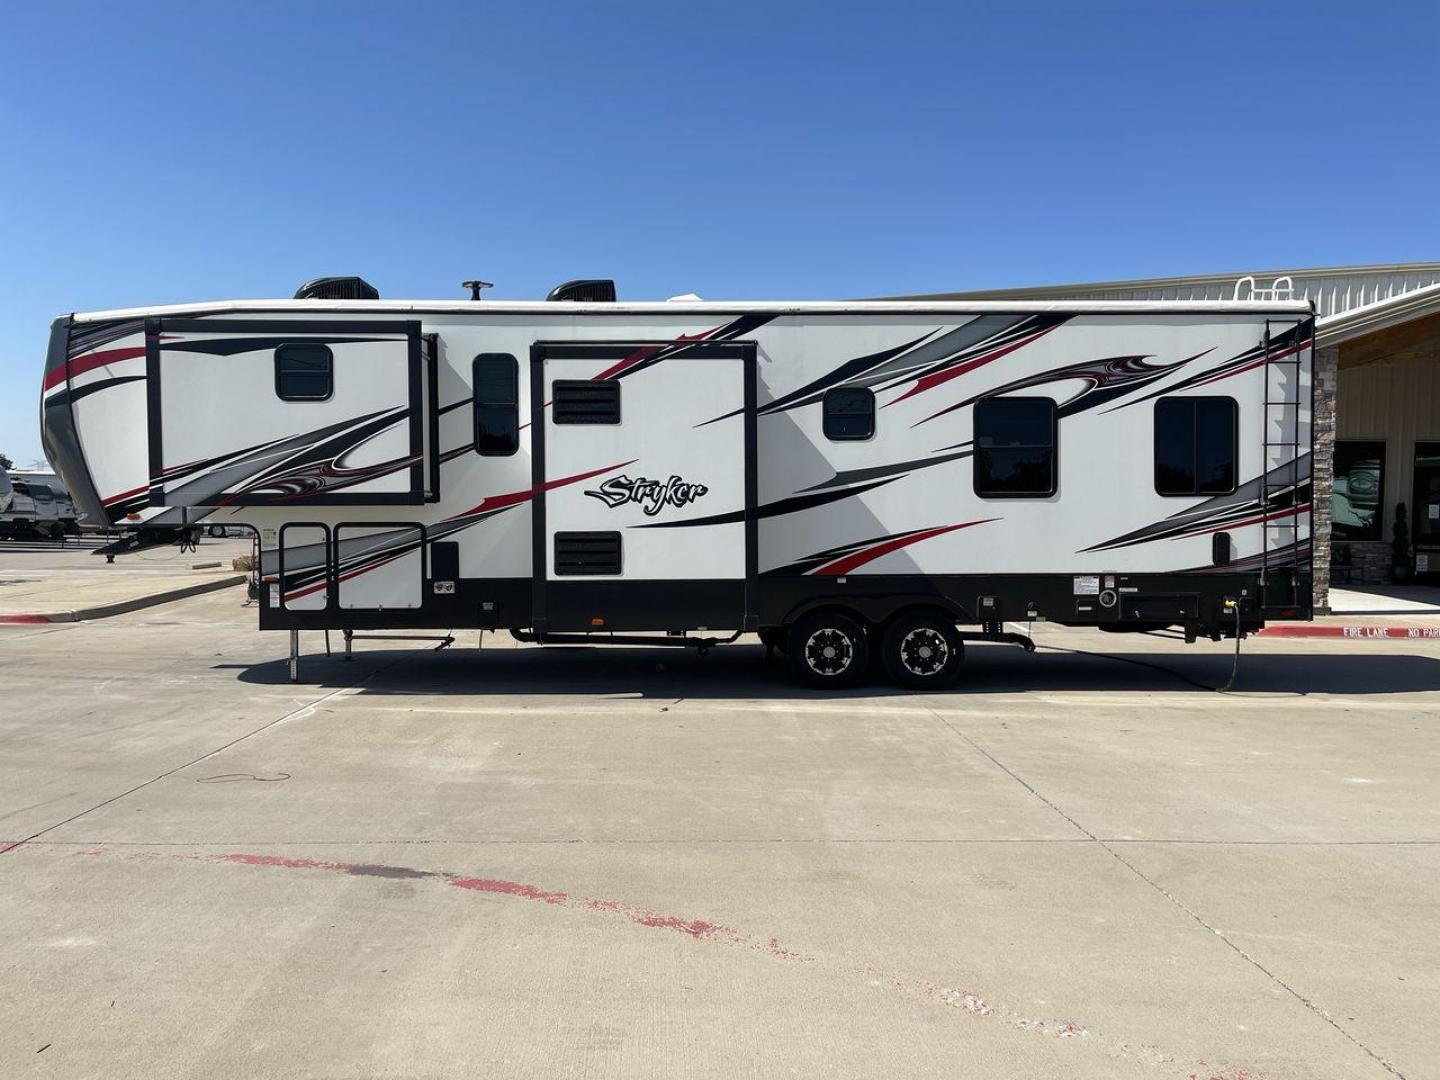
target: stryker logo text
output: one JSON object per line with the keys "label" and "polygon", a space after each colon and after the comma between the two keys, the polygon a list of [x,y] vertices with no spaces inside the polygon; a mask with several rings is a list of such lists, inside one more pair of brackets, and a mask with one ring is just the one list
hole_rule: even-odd
{"label": "stryker logo text", "polygon": [[646,516],[655,516],[666,506],[682,507],[697,500],[708,493],[709,488],[702,484],[687,482],[677,475],[672,475],[668,481],[653,480],[642,477],[633,479],[623,474],[605,481],[597,490],[587,490],[584,494],[600,499],[610,508],[616,508],[627,503],[640,503]]}

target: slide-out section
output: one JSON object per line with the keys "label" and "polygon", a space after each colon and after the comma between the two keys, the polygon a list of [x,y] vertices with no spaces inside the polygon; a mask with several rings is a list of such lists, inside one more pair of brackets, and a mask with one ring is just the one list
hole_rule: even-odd
{"label": "slide-out section", "polygon": [[433,347],[427,352],[416,321],[259,319],[150,319],[146,334],[150,504],[177,507],[270,505],[361,505],[414,504],[436,497],[433,437],[434,396]]}
{"label": "slide-out section", "polygon": [[608,630],[734,630],[754,623],[755,531],[755,352],[752,343],[656,344],[540,344],[532,354],[532,423],[537,435],[534,452],[534,624],[541,631]]}

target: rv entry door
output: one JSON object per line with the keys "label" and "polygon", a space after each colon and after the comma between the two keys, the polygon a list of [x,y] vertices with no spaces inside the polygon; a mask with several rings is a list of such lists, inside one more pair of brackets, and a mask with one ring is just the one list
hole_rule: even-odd
{"label": "rv entry door", "polygon": [[539,632],[610,631],[730,631],[755,627],[755,349],[753,343],[612,343],[541,343],[532,350],[531,384],[534,502],[534,627]]}

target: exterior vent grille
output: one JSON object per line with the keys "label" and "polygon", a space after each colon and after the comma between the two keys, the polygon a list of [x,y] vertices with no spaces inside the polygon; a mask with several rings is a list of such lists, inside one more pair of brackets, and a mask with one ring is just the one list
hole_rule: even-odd
{"label": "exterior vent grille", "polygon": [[621,574],[622,562],[621,534],[617,531],[604,532],[557,532],[554,537],[554,571],[557,576],[604,575],[616,576]]}
{"label": "exterior vent grille", "polygon": [[580,279],[566,282],[552,289],[547,297],[547,301],[600,302],[616,302],[617,293],[614,281],[609,279]]}
{"label": "exterior vent grille", "polygon": [[620,384],[614,381],[555,380],[552,385],[552,419],[555,424],[604,424],[615,425],[620,423]]}
{"label": "exterior vent grille", "polygon": [[379,291],[362,278],[355,276],[336,276],[314,279],[303,284],[294,295],[294,299],[357,300],[379,300]]}

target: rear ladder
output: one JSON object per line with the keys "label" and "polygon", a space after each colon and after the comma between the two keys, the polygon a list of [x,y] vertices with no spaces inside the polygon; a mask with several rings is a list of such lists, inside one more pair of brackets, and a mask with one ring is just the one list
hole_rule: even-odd
{"label": "rear ladder", "polygon": [[1309,512],[1309,503],[1301,503],[1302,481],[1308,479],[1308,465],[1302,474],[1301,417],[1302,358],[1310,340],[1303,319],[1291,324],[1279,345],[1272,339],[1272,321],[1267,319],[1262,343],[1264,380],[1263,429],[1263,469],[1261,481],[1262,546],[1260,556],[1260,586],[1263,610],[1267,617],[1291,617],[1310,606],[1302,590],[1308,586],[1301,573],[1302,515]]}

